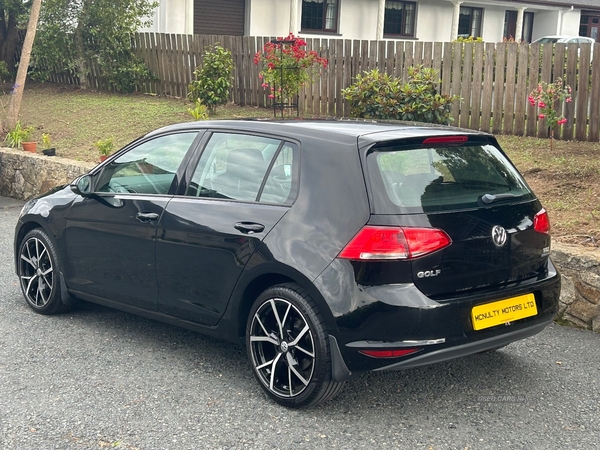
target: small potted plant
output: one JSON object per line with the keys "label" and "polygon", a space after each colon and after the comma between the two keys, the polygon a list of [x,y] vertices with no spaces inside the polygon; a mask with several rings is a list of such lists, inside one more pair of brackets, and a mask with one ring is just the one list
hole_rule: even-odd
{"label": "small potted plant", "polygon": [[26,151],[34,153],[36,152],[37,143],[34,141],[30,141],[31,136],[35,129],[31,126],[25,127],[24,128],[18,120],[15,126],[11,131],[10,130],[7,134],[5,141],[8,146],[12,148],[17,148],[20,146]]}
{"label": "small potted plant", "polygon": [[51,146],[51,137],[49,133],[43,133],[42,136],[42,146],[43,150],[42,151],[44,155],[49,156],[55,156],[56,154],[56,150],[55,148]]}
{"label": "small potted plant", "polygon": [[105,139],[99,140],[94,144],[97,148],[100,154],[100,162],[105,161],[112,152],[114,148],[114,145],[112,137]]}

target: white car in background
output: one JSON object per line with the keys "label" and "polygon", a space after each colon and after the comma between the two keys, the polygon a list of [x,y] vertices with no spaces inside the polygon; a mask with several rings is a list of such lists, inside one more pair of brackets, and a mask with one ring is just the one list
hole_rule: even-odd
{"label": "white car in background", "polygon": [[[532,44],[545,44],[549,43],[554,44],[558,43],[571,44],[576,44],[579,46],[582,44],[591,44],[590,55],[590,61],[593,60],[593,55],[595,39],[589,37],[579,36],[562,36],[558,35],[556,36],[547,36],[539,38],[532,42]],[[578,54],[579,56],[579,49]]]}
{"label": "white car in background", "polygon": [[555,43],[576,44],[594,44],[596,41],[592,38],[581,36],[546,36],[537,39],[531,43],[536,44]]}

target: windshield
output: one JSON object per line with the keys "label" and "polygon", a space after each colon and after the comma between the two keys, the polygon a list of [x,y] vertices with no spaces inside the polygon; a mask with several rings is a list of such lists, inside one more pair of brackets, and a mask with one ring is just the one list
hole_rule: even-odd
{"label": "windshield", "polygon": [[535,198],[521,176],[498,148],[490,144],[455,147],[421,148],[390,147],[376,148],[367,155],[367,163],[375,212],[377,214],[387,214],[433,212],[448,210],[471,208],[517,201],[527,201]]}

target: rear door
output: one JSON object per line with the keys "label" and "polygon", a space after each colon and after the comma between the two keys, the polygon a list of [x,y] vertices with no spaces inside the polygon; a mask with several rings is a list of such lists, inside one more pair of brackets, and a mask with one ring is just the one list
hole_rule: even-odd
{"label": "rear door", "polygon": [[296,144],[273,138],[246,134],[220,132],[212,134],[197,164],[191,167],[187,189],[170,201],[160,222],[157,249],[158,282],[160,290],[159,307],[165,313],[208,325],[215,325],[224,312],[235,284],[246,264],[263,239],[288,210],[296,195],[297,190],[299,153]]}
{"label": "rear door", "polygon": [[443,230],[451,237],[452,244],[434,253],[411,260],[414,284],[424,293],[433,298],[451,297],[458,293],[545,275],[550,243],[549,234],[535,229],[534,223],[540,221],[541,207],[524,181],[505,156],[492,142],[466,136],[451,144],[442,139],[423,143],[406,145],[399,143],[374,148],[367,156],[374,212],[370,222],[385,225],[436,228]]}

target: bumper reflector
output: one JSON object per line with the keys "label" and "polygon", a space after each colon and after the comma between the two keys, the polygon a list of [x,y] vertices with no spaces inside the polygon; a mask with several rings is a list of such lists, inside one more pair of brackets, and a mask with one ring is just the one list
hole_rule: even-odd
{"label": "bumper reflector", "polygon": [[363,354],[370,357],[377,358],[395,358],[405,356],[416,352],[422,349],[419,348],[405,348],[401,349],[369,350],[359,350],[359,353]]}

